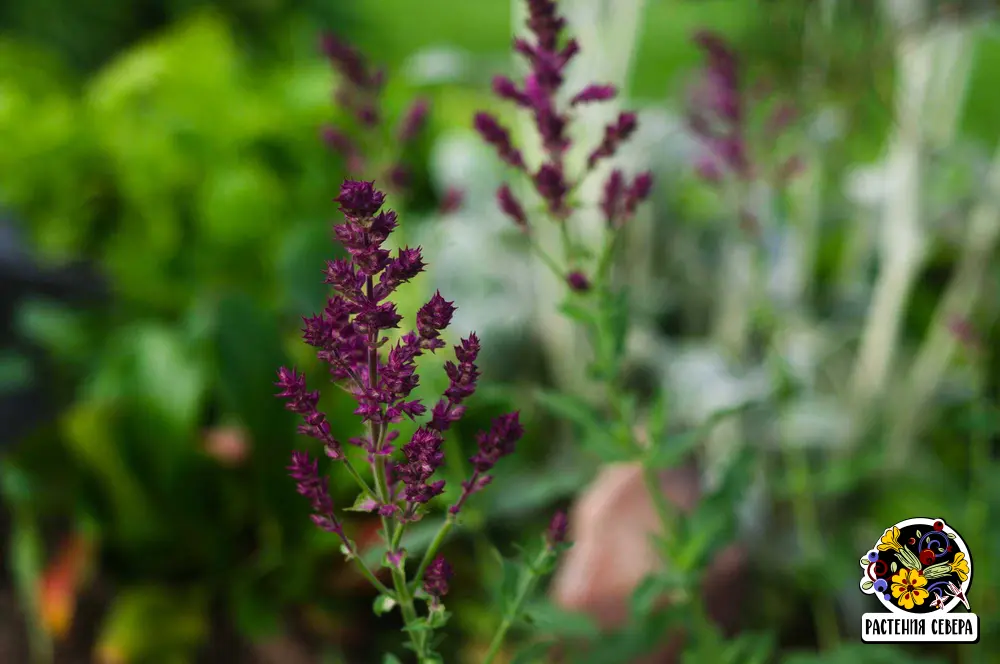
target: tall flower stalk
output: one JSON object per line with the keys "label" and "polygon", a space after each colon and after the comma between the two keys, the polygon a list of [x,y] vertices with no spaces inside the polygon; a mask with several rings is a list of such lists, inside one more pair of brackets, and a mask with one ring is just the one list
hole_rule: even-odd
{"label": "tall flower stalk", "polygon": [[[446,433],[464,414],[466,400],[474,394],[479,373],[476,363],[481,344],[474,332],[454,346],[455,360],[445,364],[450,386],[431,409],[411,396],[418,384],[417,359],[447,346],[441,337],[457,308],[437,292],[417,312],[414,328],[392,343],[386,333],[399,327],[402,320],[391,298],[398,287],[425,270],[420,248],[403,247],[393,253],[383,247],[398,223],[396,212],[383,209],[385,195],[370,182],[346,180],[337,199],[345,221],[334,226],[334,235],[350,257],[328,261],[324,281],[334,290],[321,313],[304,318],[303,340],[315,349],[319,360],[327,365],[330,378],[350,394],[358,404],[354,412],[368,428],[365,435],[342,441],[333,436],[328,418],[319,408],[320,392],[308,390],[305,376],[294,369],[280,368],[277,384],[288,409],[302,417],[298,432],[318,441],[328,461],[344,465],[360,492],[351,510],[378,514],[386,552],[381,565],[390,570],[392,585],[387,587],[363,561],[335,509],[317,459],[297,450],[288,469],[299,493],[309,500],[315,526],[340,538],[342,551],[382,595],[376,605],[383,611],[399,607],[414,651],[420,662],[440,661],[427,635],[447,622],[443,599],[449,589],[452,568],[438,552],[469,498],[490,484],[495,464],[512,453],[523,432],[517,411],[495,418],[490,429],[477,435],[477,450],[469,460],[473,469],[430,547],[416,565],[407,567],[407,553],[402,543],[407,527],[428,513],[431,501],[442,494],[445,482],[434,477],[445,461],[442,447]],[[393,427],[405,419],[424,421],[405,444],[396,443],[400,432]],[[367,468],[364,474],[345,455],[346,444],[364,449]],[[418,610],[418,599],[427,604],[424,614]]]}

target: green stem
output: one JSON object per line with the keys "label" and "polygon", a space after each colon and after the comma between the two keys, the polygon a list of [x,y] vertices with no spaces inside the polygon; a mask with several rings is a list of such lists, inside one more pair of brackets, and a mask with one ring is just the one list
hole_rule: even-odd
{"label": "green stem", "polygon": [[[794,489],[793,513],[800,544],[810,562],[820,559],[823,539],[818,523],[817,510],[813,494],[810,490],[811,473],[802,450],[793,449],[787,444],[783,446],[788,470],[792,476]],[[813,596],[812,609],[820,650],[829,651],[837,647],[839,640],[839,629],[835,612],[832,603],[819,596]]]}
{"label": "green stem", "polygon": [[395,593],[382,583],[355,552],[350,553],[353,561],[361,573],[373,586],[379,593],[386,595],[395,599]]}
{"label": "green stem", "polygon": [[456,520],[456,516],[449,512],[443,524],[439,529],[424,555],[412,580],[412,589],[415,590],[416,586],[421,582],[423,575],[429,565],[433,560],[437,552],[443,544]]}
{"label": "green stem", "polygon": [[[672,507],[669,503],[663,491],[656,469],[643,462],[642,467],[642,478],[662,527],[662,537],[668,541],[673,535],[676,524]],[[661,555],[665,556],[670,547],[665,546]]]}
{"label": "green stem", "polygon": [[367,498],[376,498],[377,496],[371,488],[359,473],[355,467],[351,463],[346,457],[341,461],[345,467],[364,493]]}
{"label": "green stem", "polygon": [[405,625],[408,629],[408,634],[417,656],[419,662],[424,662],[427,655],[426,646],[425,631],[416,629],[419,619],[414,604],[413,597],[409,591],[405,574],[402,569],[392,566],[392,573],[393,580],[396,590],[396,599],[399,604]]}
{"label": "green stem", "polygon": [[512,602],[507,608],[504,616],[494,635],[482,664],[491,664],[499,653],[508,632],[517,618],[523,604],[534,588],[540,576],[539,572],[556,552],[546,544],[534,562],[528,566],[521,576],[516,594]]}

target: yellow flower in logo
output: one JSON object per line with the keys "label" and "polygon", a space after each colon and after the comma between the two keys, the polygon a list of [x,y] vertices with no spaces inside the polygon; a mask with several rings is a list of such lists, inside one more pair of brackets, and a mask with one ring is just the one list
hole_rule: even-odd
{"label": "yellow flower in logo", "polygon": [[894,527],[891,529],[886,531],[880,540],[880,542],[876,547],[881,551],[886,551],[890,550],[899,551],[900,547],[898,540],[900,533],[899,527]]}
{"label": "yellow flower in logo", "polygon": [[912,610],[915,605],[922,605],[925,599],[929,597],[929,592],[923,587],[927,585],[927,580],[919,570],[903,568],[897,574],[892,577],[892,585],[891,589],[893,597],[897,598],[897,604],[906,610]]}
{"label": "yellow flower in logo", "polygon": [[965,554],[961,552],[958,552],[953,560],[950,564],[951,571],[956,572],[962,582],[966,581],[969,575],[969,569],[968,562],[965,558]]}

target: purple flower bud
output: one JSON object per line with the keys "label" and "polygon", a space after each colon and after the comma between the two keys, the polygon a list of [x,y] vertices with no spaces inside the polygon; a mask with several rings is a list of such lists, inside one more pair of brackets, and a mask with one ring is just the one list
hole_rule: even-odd
{"label": "purple flower bud", "polygon": [[453,569],[443,556],[439,555],[427,566],[424,574],[423,583],[423,588],[425,592],[435,600],[439,600],[448,594],[449,588],[449,583],[453,576]]}
{"label": "purple flower bud", "polygon": [[442,347],[444,342],[439,342],[440,331],[448,326],[456,309],[453,302],[446,301],[440,294],[440,292],[436,292],[428,302],[417,311],[417,330],[425,346],[432,350]]}
{"label": "purple flower bud", "polygon": [[438,209],[440,215],[449,215],[459,210],[464,202],[465,194],[463,190],[456,187],[448,187]]}
{"label": "purple flower bud", "polygon": [[380,210],[385,201],[385,195],[374,188],[374,182],[346,180],[342,185],[339,196],[333,200],[341,205],[340,209],[349,219],[356,220],[370,219]]}
{"label": "purple flower bud", "polygon": [[573,271],[567,275],[566,280],[569,287],[575,292],[585,292],[590,290],[591,286],[590,282],[585,275],[578,271]]}
{"label": "purple flower bud", "polygon": [[600,205],[605,220],[609,225],[614,226],[622,209],[622,205],[626,190],[624,173],[619,169],[614,169],[610,174],[604,185],[604,190]]}
{"label": "purple flower bud", "polygon": [[368,88],[378,82],[368,75],[368,66],[364,58],[361,54],[333,35],[328,33],[321,36],[320,48],[323,53],[345,78],[355,86],[359,88]]}
{"label": "purple flower bud", "polygon": [[401,122],[398,131],[398,140],[402,143],[406,143],[412,141],[418,134],[425,125],[430,106],[429,102],[423,98],[415,102],[406,113]]}
{"label": "purple flower bud", "polygon": [[546,541],[550,547],[555,547],[565,542],[568,528],[568,519],[565,510],[558,510],[553,516],[545,536]]}
{"label": "purple flower bud", "polygon": [[528,224],[527,218],[524,210],[519,201],[516,199],[508,185],[504,184],[497,190],[497,201],[502,212],[513,220],[518,227],[527,230]]}
{"label": "purple flower bud", "polygon": [[499,97],[506,100],[511,101],[523,107],[530,107],[531,101],[529,97],[517,87],[517,86],[510,78],[503,76],[495,76],[492,83],[492,88],[495,94]]}
{"label": "purple flower bud", "polygon": [[652,173],[648,170],[636,176],[629,188],[625,203],[625,212],[628,217],[632,216],[635,212],[639,204],[645,201],[651,194],[653,183]]}
{"label": "purple flower bud", "polygon": [[500,125],[498,121],[491,115],[487,113],[480,112],[475,115],[474,126],[476,130],[486,142],[494,147],[503,161],[516,168],[524,168],[524,163],[520,151],[514,148],[508,131]]}
{"label": "purple flower bud", "polygon": [[606,85],[590,84],[574,96],[571,100],[571,105],[575,106],[580,104],[605,101],[612,99],[617,95],[617,88],[613,85]]}
{"label": "purple flower bud", "polygon": [[600,160],[614,155],[620,145],[634,133],[638,125],[637,116],[630,112],[624,112],[619,114],[616,121],[606,126],[602,141],[598,147],[589,155],[587,160],[588,168],[592,169]]}
{"label": "purple flower bud", "polygon": [[562,171],[558,166],[551,164],[543,164],[533,178],[536,189],[545,201],[549,210],[553,215],[560,216],[565,212],[564,206],[565,198],[569,188],[564,178]]}
{"label": "purple flower bud", "polygon": [[548,51],[555,51],[562,31],[566,24],[565,20],[557,14],[557,3],[553,0],[527,0],[527,6],[528,12],[527,27],[536,37],[539,48]]}

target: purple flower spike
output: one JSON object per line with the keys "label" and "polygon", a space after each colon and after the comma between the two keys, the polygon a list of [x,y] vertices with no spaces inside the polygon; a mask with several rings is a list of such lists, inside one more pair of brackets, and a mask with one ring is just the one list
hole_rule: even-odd
{"label": "purple flower spike", "polygon": [[435,603],[440,601],[449,592],[449,584],[453,576],[453,571],[451,566],[442,555],[438,555],[428,566],[424,573],[423,586],[424,591],[430,596]]}
{"label": "purple flower spike", "polygon": [[[618,95],[614,85],[590,83],[571,96],[568,104],[561,103],[566,68],[580,50],[580,44],[573,38],[563,38],[567,22],[557,11],[557,3],[552,0],[526,0],[528,12],[527,26],[530,37],[514,39],[513,50],[527,61],[530,71],[520,85],[506,76],[497,76],[493,82],[493,91],[500,98],[530,112],[544,151],[542,162],[530,170],[533,187],[545,203],[548,213],[564,223],[573,211],[567,204],[568,194],[580,183],[567,181],[565,154],[571,146],[569,128],[573,108],[583,104],[609,101]],[[630,187],[626,185],[623,174],[617,173],[607,183],[602,209],[610,227],[618,227],[649,194],[650,178],[639,179]],[[494,147],[503,161],[528,172],[520,151],[512,143],[509,134],[490,113],[477,113],[474,124],[477,131],[487,143]],[[614,155],[618,149],[636,130],[637,119],[634,113],[620,113],[615,122],[608,126],[599,145],[591,151],[588,160],[588,170],[595,168],[600,161]],[[497,202],[502,212],[509,217],[523,230],[528,230],[529,224],[523,207],[505,184],[497,191]]]}

